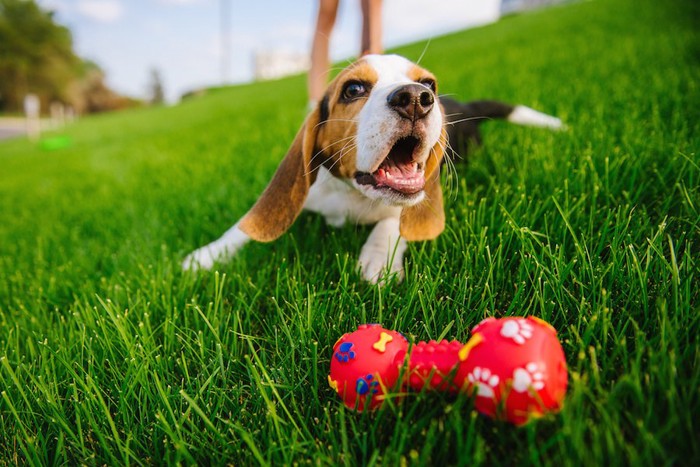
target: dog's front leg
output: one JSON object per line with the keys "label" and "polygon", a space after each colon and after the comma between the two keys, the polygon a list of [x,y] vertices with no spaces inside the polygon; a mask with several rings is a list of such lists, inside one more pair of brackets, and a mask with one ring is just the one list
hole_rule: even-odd
{"label": "dog's front leg", "polygon": [[394,217],[381,220],[375,226],[362,248],[359,259],[359,267],[363,278],[372,283],[378,283],[382,278],[395,275],[399,281],[404,278],[403,259],[407,246],[406,240],[400,236],[399,219]]}
{"label": "dog's front leg", "polygon": [[228,230],[218,239],[190,253],[184,260],[182,264],[183,269],[189,270],[202,269],[211,269],[216,261],[225,261],[233,255],[250,240],[250,237],[238,228],[238,223]]}

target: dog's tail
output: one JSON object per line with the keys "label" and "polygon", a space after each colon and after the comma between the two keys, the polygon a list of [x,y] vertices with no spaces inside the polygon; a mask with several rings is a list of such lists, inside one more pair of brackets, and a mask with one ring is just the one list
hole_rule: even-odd
{"label": "dog's tail", "polygon": [[503,119],[516,124],[553,129],[563,129],[564,125],[559,118],[540,112],[526,106],[520,105],[513,105],[497,101],[487,100],[474,101],[466,103],[462,103],[451,99],[440,99],[444,108],[448,123],[458,123],[462,121],[472,121],[477,124],[490,119]]}
{"label": "dog's tail", "polygon": [[441,98],[440,101],[443,107],[446,119],[448,136],[451,148],[451,155],[462,158],[466,155],[468,147],[472,144],[480,145],[482,141],[479,125],[483,122],[493,119],[503,119],[516,124],[546,128],[556,130],[562,130],[566,128],[560,119],[543,113],[522,105],[513,105],[497,101],[487,100],[474,101],[466,103],[459,102],[448,98]]}

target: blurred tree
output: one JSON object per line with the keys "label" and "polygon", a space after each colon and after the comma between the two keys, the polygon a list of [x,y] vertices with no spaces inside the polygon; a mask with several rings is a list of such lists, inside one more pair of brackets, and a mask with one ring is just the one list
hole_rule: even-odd
{"label": "blurred tree", "polygon": [[48,109],[51,102],[58,101],[72,105],[79,113],[112,110],[134,105],[136,101],[120,96],[106,86],[104,72],[93,62],[83,60],[74,53],[71,33],[67,28],[56,23],[53,12],[45,11],[32,0],[0,0],[0,111],[20,112],[25,94],[32,93],[40,97],[42,109]]}
{"label": "blurred tree", "polygon": [[159,105],[164,103],[165,98],[164,93],[164,89],[162,81],[161,75],[158,69],[152,68],[150,72],[149,94],[150,100],[150,105]]}
{"label": "blurred tree", "polygon": [[68,101],[79,113],[93,113],[116,110],[142,104],[136,100],[119,95],[108,87],[105,82],[105,74],[101,68],[94,62],[87,60],[82,62],[78,78],[72,82],[68,88],[67,95],[69,96]]}
{"label": "blurred tree", "polygon": [[34,1],[18,0],[0,0],[0,108],[7,110],[19,110],[25,94],[31,92],[38,95],[44,103],[53,100],[67,101],[66,91],[69,83],[75,78],[80,66],[80,60],[73,51],[72,37],[68,29],[55,23],[51,12],[44,12]]}

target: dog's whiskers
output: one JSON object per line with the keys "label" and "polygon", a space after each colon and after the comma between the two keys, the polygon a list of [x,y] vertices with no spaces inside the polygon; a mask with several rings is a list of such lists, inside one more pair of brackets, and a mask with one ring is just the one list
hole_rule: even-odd
{"label": "dog's whiskers", "polygon": [[[461,119],[450,121],[448,121],[444,122],[448,125],[454,125],[458,123],[475,120],[494,120],[490,117],[484,116],[475,116],[473,117],[469,117]],[[460,115],[458,114],[451,114],[454,115]]]}
{"label": "dog's whiskers", "polygon": [[330,123],[340,122],[341,123],[353,123],[357,124],[359,120],[360,119],[329,119],[319,122],[315,125],[314,124],[314,129],[316,129],[325,124]]}
{"label": "dog's whiskers", "polygon": [[336,140],[332,142],[326,146],[318,150],[311,159],[310,162],[311,162],[318,156],[324,152],[329,148],[334,145],[340,143],[344,141],[351,140],[356,137],[354,136],[356,135],[350,135],[346,137]]}
{"label": "dog's whiskers", "polygon": [[[458,175],[456,167],[450,155],[455,153],[448,140],[443,141],[438,141],[438,144],[443,153],[443,159],[446,169],[446,182],[445,191],[447,192],[450,199],[455,199],[458,189]],[[430,152],[430,156],[437,157],[434,148]]]}
{"label": "dog's whiskers", "polygon": [[[350,135],[350,136],[337,140],[333,143],[317,153],[315,157],[320,154],[326,149],[330,147],[335,144],[338,144],[345,141],[345,144],[331,155],[330,158],[335,158],[337,155],[337,159],[333,163],[328,169],[329,171],[333,169],[338,163],[340,163],[344,156],[357,147],[355,139],[355,135]],[[310,170],[310,166],[306,168]]]}
{"label": "dog's whiskers", "polygon": [[351,151],[357,147],[357,143],[353,141],[349,141],[342,147],[334,153],[332,157],[338,155],[337,160],[335,160],[333,164],[328,168],[329,171],[333,169],[337,164],[341,162],[342,158],[346,155]]}
{"label": "dog's whiskers", "polygon": [[[334,153],[331,157],[333,157],[345,148],[347,147],[347,145],[352,143],[356,135],[350,135],[348,136],[337,140],[331,143],[323,148],[318,150],[310,159],[306,167],[306,172],[305,170],[304,176],[308,176],[314,169],[313,164],[317,157],[323,154],[326,150],[334,145],[342,142],[347,141],[345,145],[339,150]],[[338,163],[337,162],[333,164],[333,166]],[[340,157],[342,159],[342,153]]]}

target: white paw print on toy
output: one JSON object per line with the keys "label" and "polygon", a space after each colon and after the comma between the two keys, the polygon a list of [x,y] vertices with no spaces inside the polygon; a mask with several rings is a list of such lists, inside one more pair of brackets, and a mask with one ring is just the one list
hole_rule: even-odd
{"label": "white paw print on toy", "polygon": [[538,391],[544,388],[545,384],[544,380],[545,376],[540,366],[534,362],[530,362],[523,368],[514,369],[512,386],[514,391],[521,393],[526,391],[531,388]]}
{"label": "white paw print on toy", "polygon": [[498,386],[500,379],[498,375],[494,374],[487,368],[483,368],[476,366],[467,377],[469,382],[473,385],[477,387],[477,396],[493,398],[495,394],[493,389]]}
{"label": "white paw print on toy", "polygon": [[529,339],[533,336],[533,326],[525,319],[507,320],[503,325],[500,332],[501,336],[508,339],[512,339],[516,343],[520,345],[524,344]]}

